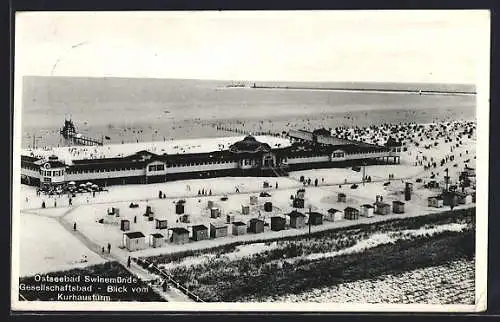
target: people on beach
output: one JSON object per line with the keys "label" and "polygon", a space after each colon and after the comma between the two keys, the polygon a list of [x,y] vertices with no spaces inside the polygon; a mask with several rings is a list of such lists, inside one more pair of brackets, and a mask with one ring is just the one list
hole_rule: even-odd
{"label": "people on beach", "polygon": [[76,231],[77,227],[76,221],[75,223],[74,221],[73,230]]}
{"label": "people on beach", "polygon": [[110,254],[111,246],[111,245],[109,242],[107,245],[108,254]]}

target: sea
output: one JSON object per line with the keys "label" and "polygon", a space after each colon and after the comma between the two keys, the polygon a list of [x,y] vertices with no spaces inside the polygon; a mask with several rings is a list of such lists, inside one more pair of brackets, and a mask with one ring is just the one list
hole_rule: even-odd
{"label": "sea", "polygon": [[[269,82],[171,79],[56,77],[26,76],[23,81],[21,111],[15,111],[15,117],[22,117],[22,148],[72,145],[59,134],[66,118],[73,121],[79,133],[97,139],[103,139],[105,144],[118,143],[159,141],[186,138],[234,136],[235,132],[244,135],[251,133],[282,133],[292,129],[303,129],[310,130],[321,127],[332,128],[339,126],[364,126],[407,122],[426,123],[436,121],[465,120],[476,120],[476,103],[475,86],[466,84],[375,83],[347,82]],[[426,93],[426,91],[442,91],[447,93]],[[243,83],[246,87],[228,86]],[[253,83],[262,88],[247,87]]]}

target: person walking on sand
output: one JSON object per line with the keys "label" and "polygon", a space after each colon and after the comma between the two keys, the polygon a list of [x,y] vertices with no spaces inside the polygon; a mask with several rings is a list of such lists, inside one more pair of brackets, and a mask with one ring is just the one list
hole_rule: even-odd
{"label": "person walking on sand", "polygon": [[54,201],[54,207],[56,208],[57,207],[57,203],[55,199]]}
{"label": "person walking on sand", "polygon": [[130,268],[131,264],[131,258],[132,257],[128,256],[127,263],[127,267]]}
{"label": "person walking on sand", "polygon": [[73,230],[76,231],[77,227],[76,221],[75,223],[74,221]]}
{"label": "person walking on sand", "polygon": [[70,196],[69,201],[69,206],[72,206],[72,199]]}
{"label": "person walking on sand", "polygon": [[104,255],[105,250],[104,245],[102,248],[102,252]]}
{"label": "person walking on sand", "polygon": [[109,242],[107,246],[108,252],[108,254],[110,254],[111,246]]}

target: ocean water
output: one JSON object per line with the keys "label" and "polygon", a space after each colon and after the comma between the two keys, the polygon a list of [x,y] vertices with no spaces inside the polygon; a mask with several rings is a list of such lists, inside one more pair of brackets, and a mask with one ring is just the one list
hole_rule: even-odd
{"label": "ocean water", "polygon": [[[218,124],[245,132],[270,131],[279,133],[293,128],[312,129],[318,127],[350,126],[355,125],[361,126],[384,123],[417,122],[458,119],[472,120],[476,116],[476,95],[421,95],[413,93],[367,92],[343,92],[339,91],[233,88],[225,87],[232,82],[224,81],[107,78],[36,77],[25,77],[23,81],[22,116],[23,147],[32,146],[34,136],[37,147],[47,146],[68,145],[59,133],[66,117],[71,117],[80,133],[94,138],[111,137],[106,142],[113,143],[164,140],[180,138],[209,137],[235,135],[225,131],[217,130]],[[374,83],[288,83],[256,82],[261,86],[277,86],[331,88],[417,90],[474,91],[474,87],[469,85]]]}

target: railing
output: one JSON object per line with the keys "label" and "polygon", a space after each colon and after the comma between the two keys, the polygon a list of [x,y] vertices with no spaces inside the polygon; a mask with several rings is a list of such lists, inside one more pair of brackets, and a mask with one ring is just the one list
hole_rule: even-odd
{"label": "railing", "polygon": [[173,278],[173,276],[158,267],[153,263],[143,259],[134,258],[133,260],[139,265],[141,266],[140,261],[149,267],[153,268],[156,273],[161,275],[163,277],[169,282],[175,285],[177,289],[178,289],[183,293],[193,300],[197,302],[204,302],[201,298],[185,287],[183,285]]}

